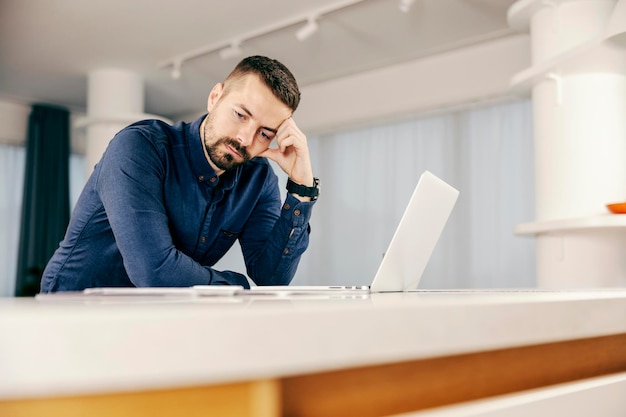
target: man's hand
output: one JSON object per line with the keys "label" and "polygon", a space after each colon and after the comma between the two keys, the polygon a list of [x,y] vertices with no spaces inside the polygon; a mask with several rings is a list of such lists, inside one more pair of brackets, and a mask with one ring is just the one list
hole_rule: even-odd
{"label": "man's hand", "polygon": [[313,186],[313,177],[312,166],[306,137],[297,126],[292,117],[290,117],[283,122],[278,129],[275,137],[278,148],[269,148],[258,156],[266,157],[276,162],[291,179],[293,181],[299,184],[307,186]]}

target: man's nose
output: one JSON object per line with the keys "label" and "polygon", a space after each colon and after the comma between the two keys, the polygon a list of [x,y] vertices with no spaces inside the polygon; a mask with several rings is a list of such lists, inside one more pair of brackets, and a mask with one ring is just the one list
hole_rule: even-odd
{"label": "man's nose", "polygon": [[256,129],[252,126],[248,125],[240,128],[237,137],[242,146],[249,146],[253,142],[256,131]]}

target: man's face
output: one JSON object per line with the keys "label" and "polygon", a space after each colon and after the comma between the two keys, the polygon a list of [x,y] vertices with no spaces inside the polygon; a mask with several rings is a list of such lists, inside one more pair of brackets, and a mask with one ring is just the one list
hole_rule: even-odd
{"label": "man's face", "polygon": [[201,133],[210,163],[220,171],[228,170],[244,163],[267,149],[272,141],[280,124],[291,116],[291,109],[274,96],[269,88],[255,75],[247,75],[240,79],[228,82],[226,88],[221,83],[214,87],[210,94],[207,108],[209,113],[204,123]]}

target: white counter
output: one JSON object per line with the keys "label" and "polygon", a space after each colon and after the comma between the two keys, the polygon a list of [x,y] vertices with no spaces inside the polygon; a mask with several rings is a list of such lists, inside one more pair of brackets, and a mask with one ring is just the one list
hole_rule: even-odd
{"label": "white counter", "polygon": [[590,291],[478,291],[377,294],[358,298],[244,296],[224,297],[52,297],[48,299],[0,299],[0,399],[43,397],[155,389],[245,381],[370,365],[616,334],[626,333],[626,290]]}

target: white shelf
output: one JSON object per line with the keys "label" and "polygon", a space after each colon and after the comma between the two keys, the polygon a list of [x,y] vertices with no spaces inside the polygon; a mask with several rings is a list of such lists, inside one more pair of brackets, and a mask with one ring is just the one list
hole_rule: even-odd
{"label": "white shelf", "polygon": [[550,74],[555,72],[560,73],[563,67],[575,59],[579,57],[584,53],[592,50],[601,45],[604,40],[604,35],[599,35],[591,39],[532,67],[517,73],[512,79],[510,84],[513,91],[522,91],[530,88],[538,82],[543,80]]}
{"label": "white shelf", "polygon": [[566,219],[523,223],[515,226],[514,233],[518,235],[534,235],[553,232],[564,232],[580,230],[607,229],[624,229],[626,232],[626,215],[612,214],[605,214],[580,218]]}
{"label": "white shelf", "polygon": [[528,31],[530,25],[530,21],[533,15],[538,11],[546,7],[558,7],[560,4],[569,2],[575,0],[551,0],[550,3],[543,0],[518,0],[507,10],[507,21],[510,26],[520,31]]}
{"label": "white shelf", "polygon": [[[512,79],[510,85],[513,90],[518,92],[522,92],[527,90],[537,83],[547,78],[551,74],[561,75],[567,65],[580,58],[585,53],[591,51],[600,46],[606,39],[606,34],[602,31],[591,38],[556,55],[536,64],[531,67],[516,74]],[[557,7],[562,4],[573,0],[552,0],[549,4],[541,0],[519,0],[508,9],[507,16],[507,20],[510,26],[515,29],[521,31],[528,31],[532,16],[540,10],[547,7]]]}

